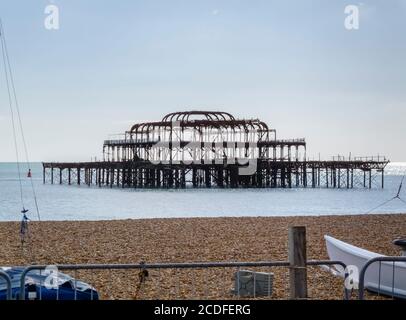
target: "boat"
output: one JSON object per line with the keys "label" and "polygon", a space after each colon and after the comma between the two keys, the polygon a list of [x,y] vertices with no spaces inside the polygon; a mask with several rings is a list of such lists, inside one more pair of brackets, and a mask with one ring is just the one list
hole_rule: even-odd
{"label": "boat", "polygon": [[[369,266],[365,274],[365,289],[372,292],[397,298],[406,299],[406,262],[380,262],[382,263],[376,262]],[[356,272],[352,273],[351,276],[355,284],[358,284],[359,280],[359,273],[364,265],[371,259],[377,257],[385,257],[384,255],[369,251],[326,235],[325,238],[328,255],[331,261],[341,261],[348,266],[353,266],[357,267]],[[337,265],[335,268],[336,274],[344,278],[344,270],[342,266]]]}
{"label": "boat", "polygon": [[[66,274],[56,271],[52,276],[57,282],[57,286],[54,287],[46,285],[46,281],[49,276],[38,270],[32,270],[26,275],[25,286],[25,300],[99,300],[99,295],[95,288],[86,283],[73,278]],[[23,267],[2,267],[0,270],[8,274],[11,280],[11,289],[12,299],[20,300],[20,286],[21,276],[25,268]],[[0,300],[7,300],[7,285],[5,279],[0,277]]]}

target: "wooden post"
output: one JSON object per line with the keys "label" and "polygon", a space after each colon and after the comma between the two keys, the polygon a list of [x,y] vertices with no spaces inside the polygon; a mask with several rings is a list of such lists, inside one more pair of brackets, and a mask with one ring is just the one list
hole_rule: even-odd
{"label": "wooden post", "polygon": [[290,299],[302,299],[307,298],[307,270],[306,263],[307,259],[306,248],[306,228],[302,226],[289,227],[289,241],[288,254],[290,266]]}

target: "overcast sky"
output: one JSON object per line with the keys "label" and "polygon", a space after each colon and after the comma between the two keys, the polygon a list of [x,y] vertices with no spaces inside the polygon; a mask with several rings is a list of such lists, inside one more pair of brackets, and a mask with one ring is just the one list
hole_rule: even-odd
{"label": "overcast sky", "polygon": [[[5,29],[31,159],[38,161],[86,161],[101,154],[103,140],[113,134],[126,131],[132,122],[161,119],[164,114],[175,111],[193,109],[223,110],[245,118],[257,117],[269,123],[281,138],[306,137],[308,145],[308,155],[328,159],[335,154],[370,155],[384,154],[394,161],[406,161],[406,0],[366,1],[361,2],[336,0],[258,1],[122,0],[118,1],[84,0],[54,0],[60,11],[60,30],[46,30],[44,8],[52,2],[35,0],[1,0],[0,13]],[[0,68],[0,161],[14,161],[11,125],[3,73]],[[344,7],[349,4],[358,5],[360,10],[359,30],[347,30],[344,26]]]}

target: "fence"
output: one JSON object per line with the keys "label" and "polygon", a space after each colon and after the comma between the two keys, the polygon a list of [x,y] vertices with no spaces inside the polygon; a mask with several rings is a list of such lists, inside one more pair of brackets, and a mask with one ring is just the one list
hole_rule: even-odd
{"label": "fence", "polygon": [[[86,270],[92,272],[97,271],[108,271],[108,277],[112,277],[113,270],[125,270],[129,271],[134,270],[138,270],[139,282],[134,289],[135,282],[132,283],[133,289],[137,293],[142,283],[142,275],[147,276],[149,271],[155,270],[170,269],[176,273],[180,269],[199,270],[206,270],[216,268],[236,269],[238,271],[242,268],[273,267],[282,267],[290,269],[292,267],[289,261],[267,261],[263,262],[216,262],[194,263],[160,263],[148,264],[144,263],[134,264],[101,264],[67,265],[56,265],[58,270],[71,270],[75,272],[75,276],[73,281],[76,281],[76,272],[80,270]],[[26,268],[21,275],[19,299],[23,300],[26,299],[26,280],[30,273],[36,270],[40,272],[48,267],[44,265],[34,265]],[[306,262],[306,266],[329,266],[340,265],[345,269],[346,267],[344,263],[337,261],[310,260]],[[234,297],[240,298],[240,288],[238,285],[234,293]],[[255,286],[256,282],[255,277],[253,282],[254,286],[253,294],[252,298],[257,298]],[[76,300],[78,296],[75,284],[73,300]],[[344,299],[349,299],[348,291],[344,289]],[[40,282],[39,297],[42,300],[42,287]],[[196,290],[193,279],[188,284],[193,286],[192,290]],[[56,299],[59,299],[59,286],[56,293]],[[96,296],[91,293],[90,301]],[[179,298],[180,290],[178,286],[178,297]],[[237,277],[239,276],[239,272],[236,272]],[[237,283],[240,283],[239,279],[237,278]],[[268,294],[269,299],[272,294]]]}
{"label": "fence", "polygon": [[[221,268],[236,269],[237,272],[242,268],[273,267],[280,267],[290,269],[291,265],[289,261],[261,261],[259,262],[216,262],[194,263],[158,263],[148,264],[144,263],[134,264],[94,264],[72,265],[56,265],[58,270],[70,270],[75,272],[75,276],[73,281],[76,281],[76,272],[80,270],[86,270],[92,272],[99,270],[109,272],[110,277],[112,271],[135,270],[139,272],[138,276],[152,270],[167,270],[171,269],[176,274],[178,269],[188,270],[195,270]],[[401,267],[400,271],[406,272],[406,256],[399,256],[393,257],[381,256],[369,260],[362,268],[359,275],[359,289],[358,296],[361,301],[365,298],[365,291],[369,290],[373,291],[379,295],[384,295],[392,298],[399,297],[399,293],[395,287],[396,282],[396,274],[397,267]],[[27,278],[31,272],[36,270],[41,272],[49,266],[44,265],[35,265],[25,268],[21,275],[19,293],[17,292],[18,298],[22,300],[26,300],[26,282]],[[335,261],[310,260],[306,262],[306,266],[327,266],[332,267],[339,264],[345,271],[346,266],[342,261]],[[0,270],[0,278],[5,281],[6,293],[5,297],[8,300],[12,299],[12,282],[9,275],[4,271]],[[369,276],[371,276],[371,266],[377,265],[378,263],[377,272],[377,284],[366,280],[367,271],[370,271]],[[344,300],[350,299],[350,291],[343,286]],[[240,298],[240,287],[236,286],[235,297]],[[255,274],[254,276],[254,288],[252,298],[256,298],[255,282]],[[74,300],[78,298],[76,285],[74,291]],[[136,286],[134,289],[135,281],[131,284],[133,291],[137,291]],[[345,273],[344,284],[349,274]],[[42,299],[41,288],[38,299]],[[271,289],[267,297],[271,298]],[[91,294],[90,300],[96,297]],[[382,276],[382,270],[387,272]],[[56,297],[58,299],[58,286]],[[194,281],[189,284],[193,285]],[[238,276],[238,272],[234,273]],[[240,282],[237,277],[237,282]]]}
{"label": "fence", "polygon": [[4,279],[6,287],[6,294],[5,296],[6,300],[11,300],[12,296],[12,287],[11,280],[8,274],[2,270],[0,270],[0,278]]}
{"label": "fence", "polygon": [[[406,299],[405,281],[406,269],[406,256],[398,256],[392,257],[384,256],[380,256],[369,260],[362,268],[359,275],[359,299],[363,300],[365,296],[365,289],[377,292],[379,296],[381,294],[394,298],[401,296]],[[395,288],[397,269],[399,274],[400,272],[402,277],[398,283],[403,284],[403,292],[398,292]],[[377,277],[374,279],[372,272],[372,266],[378,262],[377,274],[378,273]],[[371,278],[366,285],[366,275],[368,270],[370,271],[368,275]],[[401,264],[395,262],[405,262]],[[385,272],[381,272],[383,268]],[[374,280],[378,280],[376,284]]]}

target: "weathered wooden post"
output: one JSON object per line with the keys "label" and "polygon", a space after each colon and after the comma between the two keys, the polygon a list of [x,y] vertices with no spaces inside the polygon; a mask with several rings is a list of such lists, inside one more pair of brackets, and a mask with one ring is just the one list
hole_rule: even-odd
{"label": "weathered wooden post", "polygon": [[288,237],[289,239],[288,254],[290,266],[290,299],[302,299],[307,298],[307,270],[306,263],[307,259],[306,248],[306,228],[303,226],[295,226],[289,228],[289,233]]}

